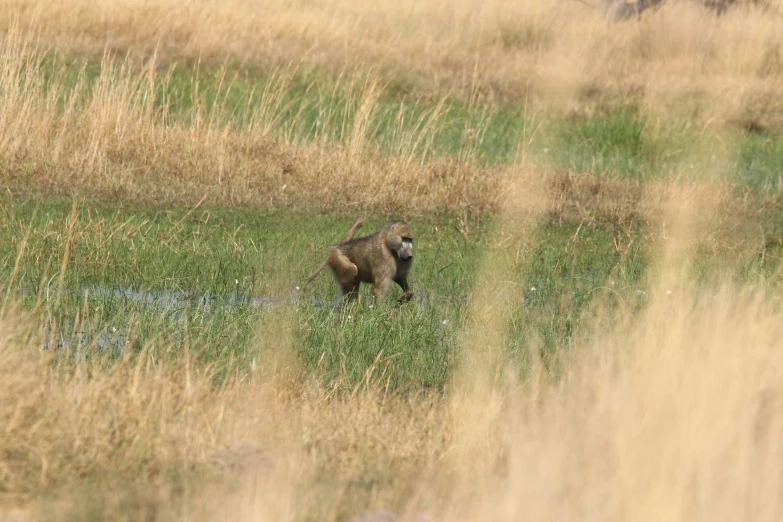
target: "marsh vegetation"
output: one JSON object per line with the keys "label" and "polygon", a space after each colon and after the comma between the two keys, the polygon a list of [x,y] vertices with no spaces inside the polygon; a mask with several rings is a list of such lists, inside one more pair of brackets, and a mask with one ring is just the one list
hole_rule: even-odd
{"label": "marsh vegetation", "polygon": [[[779,261],[783,252],[783,5],[745,2],[719,17],[693,2],[669,2],[632,23],[608,24],[602,11],[579,2],[437,0],[358,3],[343,0],[280,2],[8,0],[0,12],[0,511],[31,520],[343,520],[380,509],[436,519],[779,520],[783,411]],[[406,306],[364,301],[336,319],[334,283],[322,276],[305,289],[301,285],[332,244],[362,215],[369,234],[391,219],[406,219],[416,230],[416,258],[410,277],[416,297]]]}

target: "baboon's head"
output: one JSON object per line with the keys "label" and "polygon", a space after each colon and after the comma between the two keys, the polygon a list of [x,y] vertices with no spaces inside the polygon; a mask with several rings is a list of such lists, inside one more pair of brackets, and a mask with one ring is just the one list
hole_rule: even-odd
{"label": "baboon's head", "polygon": [[415,235],[410,225],[404,222],[398,222],[390,225],[386,235],[386,244],[399,260],[406,262],[412,261],[413,256],[413,243]]}

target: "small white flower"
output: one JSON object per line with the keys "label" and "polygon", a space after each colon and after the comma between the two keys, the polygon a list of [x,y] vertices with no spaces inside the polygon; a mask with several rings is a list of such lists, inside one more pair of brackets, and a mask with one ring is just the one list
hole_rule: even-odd
{"label": "small white flower", "polygon": [[300,290],[300,286],[296,286],[295,288],[296,290]]}
{"label": "small white flower", "polygon": [[114,334],[117,330],[116,327],[112,327],[112,331]]}
{"label": "small white flower", "polygon": [[348,315],[347,318],[350,319],[353,317],[350,315]]}
{"label": "small white flower", "polygon": [[531,287],[531,288],[530,290],[534,292],[536,291],[536,287]]}
{"label": "small white flower", "polygon": [[369,306],[368,304],[368,308],[372,309],[374,306],[375,305],[370,304]]}
{"label": "small white flower", "polygon": [[446,325],[448,322],[447,318],[446,320],[445,318],[442,322],[442,325]]}
{"label": "small white flower", "polygon": [[235,285],[238,285],[238,279],[235,279]]}

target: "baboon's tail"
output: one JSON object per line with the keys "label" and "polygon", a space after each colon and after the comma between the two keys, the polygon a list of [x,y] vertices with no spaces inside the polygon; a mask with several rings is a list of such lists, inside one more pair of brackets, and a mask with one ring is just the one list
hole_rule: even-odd
{"label": "baboon's tail", "polygon": [[303,286],[306,286],[314,280],[317,275],[321,272],[328,262],[328,258],[321,263],[309,277],[308,279]]}
{"label": "baboon's tail", "polygon": [[344,243],[351,240],[354,236],[357,231],[366,223],[362,218],[358,219],[346,233],[341,240],[340,243]]}

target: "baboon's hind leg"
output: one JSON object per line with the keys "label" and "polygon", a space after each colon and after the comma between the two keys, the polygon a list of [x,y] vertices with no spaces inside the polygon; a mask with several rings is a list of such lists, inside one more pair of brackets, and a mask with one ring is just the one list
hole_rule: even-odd
{"label": "baboon's hind leg", "polygon": [[[344,243],[350,241],[361,227],[364,226],[365,222],[364,220],[360,218],[354,224],[346,233],[341,240],[340,243]],[[308,286],[330,261],[328,256],[312,273],[304,284],[303,286]]]}
{"label": "baboon's hind leg", "polygon": [[388,290],[390,281],[386,278],[380,278],[374,282],[372,290],[373,295],[375,299],[375,303],[377,304],[385,297]]}
{"label": "baboon's hind leg", "polygon": [[338,297],[341,305],[345,300],[352,301],[357,299],[359,290],[358,269],[354,263],[337,248],[333,248],[328,258],[329,264],[333,272],[338,285]]}
{"label": "baboon's hind leg", "polygon": [[348,288],[343,287],[340,285],[339,299],[337,307],[338,311],[342,311],[345,307],[354,305],[359,303],[359,293],[360,283],[357,281],[352,287]]}

